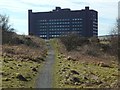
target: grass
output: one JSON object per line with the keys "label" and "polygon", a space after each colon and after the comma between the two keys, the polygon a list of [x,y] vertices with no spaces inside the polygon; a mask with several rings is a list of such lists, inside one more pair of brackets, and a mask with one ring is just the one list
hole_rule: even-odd
{"label": "grass", "polygon": [[[36,85],[34,85],[36,80],[35,76],[37,76],[38,72],[31,70],[34,68],[38,69],[37,70],[43,66],[43,62],[42,64],[37,62],[31,61],[22,61],[14,60],[11,58],[5,58],[4,60],[3,58],[2,77],[2,87],[5,88],[30,88],[30,87],[32,88]],[[18,74],[22,75],[26,80],[27,78],[27,81],[24,81],[18,78],[17,77]]]}
{"label": "grass", "polygon": [[[11,43],[7,43],[2,45],[2,56],[0,60],[2,63],[2,72],[1,70],[0,75],[2,75],[2,88],[35,88],[36,81],[38,74],[39,69],[41,69],[44,64],[47,53],[47,50],[45,41],[37,37],[33,36],[21,36],[17,35],[16,34],[15,39],[17,41],[12,40],[11,39]],[[12,43],[12,41],[14,41],[14,43]]]}
{"label": "grass", "polygon": [[83,57],[83,60],[67,60],[65,56],[64,55],[60,53],[59,48],[60,48],[60,44],[58,45],[56,40],[52,40],[51,42],[54,46],[56,54],[56,59],[54,67],[54,82],[53,87],[56,88],[116,88],[118,85],[118,76],[119,78],[118,72],[117,63],[112,64],[110,67],[103,67],[99,65],[96,63],[90,62],[86,62]]}

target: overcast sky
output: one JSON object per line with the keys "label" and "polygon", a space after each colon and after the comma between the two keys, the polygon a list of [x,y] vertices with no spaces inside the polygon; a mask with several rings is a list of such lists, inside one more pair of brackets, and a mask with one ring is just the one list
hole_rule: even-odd
{"label": "overcast sky", "polygon": [[32,9],[33,12],[38,12],[49,11],[53,10],[56,6],[60,6],[62,8],[70,8],[72,10],[80,10],[85,8],[85,6],[89,6],[90,8],[98,11],[98,23],[98,32],[99,36],[101,35],[105,35],[110,33],[110,32],[113,28],[116,22],[116,20],[118,16],[118,1],[120,0],[0,0],[0,14],[4,14],[8,15],[10,20],[10,24],[12,24],[12,28],[13,27],[15,28],[17,33],[20,34],[28,34],[28,9]]}

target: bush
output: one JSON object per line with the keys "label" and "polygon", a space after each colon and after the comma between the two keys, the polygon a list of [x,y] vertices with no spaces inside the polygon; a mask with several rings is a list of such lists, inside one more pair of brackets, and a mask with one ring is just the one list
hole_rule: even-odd
{"label": "bush", "polygon": [[81,49],[82,47],[82,52],[80,53],[86,54],[91,56],[98,57],[102,55],[103,54],[101,50],[100,52],[100,47],[96,45],[87,44],[87,45],[82,46]]}
{"label": "bush", "polygon": [[3,30],[2,33],[2,44],[10,44],[13,39],[13,37],[15,33],[14,32],[6,31]]}
{"label": "bush", "polygon": [[72,33],[68,35],[60,38],[61,42],[65,45],[66,49],[69,51],[76,49],[77,47],[82,45],[85,44],[89,43],[89,40],[88,39],[84,37],[80,37],[80,36],[74,33]]}
{"label": "bush", "polygon": [[110,44],[100,44],[100,48],[101,48],[103,52],[109,53],[111,49]]}
{"label": "bush", "polygon": [[110,44],[111,49],[111,53],[112,55],[116,55],[117,57],[118,53],[118,46],[119,48],[118,43],[118,37],[117,36],[115,37],[111,37]]}

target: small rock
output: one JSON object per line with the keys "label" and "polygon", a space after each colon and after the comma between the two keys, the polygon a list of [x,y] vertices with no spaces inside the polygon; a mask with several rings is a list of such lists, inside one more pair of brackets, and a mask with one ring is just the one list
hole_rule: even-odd
{"label": "small rock", "polygon": [[33,71],[37,72],[37,69],[36,68],[32,68]]}
{"label": "small rock", "polygon": [[76,59],[75,59],[70,56],[69,57],[68,55],[67,60],[71,60],[76,61]]}
{"label": "small rock", "polygon": [[39,66],[36,66],[37,69]]}
{"label": "small rock", "polygon": [[110,69],[110,66],[102,62],[100,62],[97,64],[101,67],[109,67]]}
{"label": "small rock", "polygon": [[22,81],[27,81],[27,79],[22,75],[18,73],[16,76],[16,78],[17,78]]}
{"label": "small rock", "polygon": [[65,78],[68,79],[69,79],[70,75],[65,75]]}
{"label": "small rock", "polygon": [[79,73],[77,71],[73,70],[71,70],[71,73],[79,75]]}
{"label": "small rock", "polygon": [[20,64],[18,64],[16,65],[21,67],[23,65]]}
{"label": "small rock", "polygon": [[11,78],[15,78],[13,75]]}
{"label": "small rock", "polygon": [[82,77],[86,80],[88,80],[88,78],[86,76]]}
{"label": "small rock", "polygon": [[5,59],[4,58],[3,63],[7,63],[9,62]]}
{"label": "small rock", "polygon": [[45,61],[43,57],[39,57],[36,59],[43,61]]}
{"label": "small rock", "polygon": [[67,66],[70,67],[70,65]]}
{"label": "small rock", "polygon": [[8,78],[3,78],[3,81],[10,81],[10,79]]}
{"label": "small rock", "polygon": [[67,56],[63,55],[62,57],[65,58]]}
{"label": "small rock", "polygon": [[10,69],[13,69],[13,67],[10,67]]}
{"label": "small rock", "polygon": [[63,69],[62,72],[65,72],[67,70]]}
{"label": "small rock", "polygon": [[77,82],[75,82],[75,85],[79,85],[79,83]]}
{"label": "small rock", "polygon": [[71,60],[72,59],[70,55],[69,57],[68,55],[67,60]]}
{"label": "small rock", "polygon": [[80,79],[77,77],[72,77],[71,81],[74,83],[76,83],[74,82],[80,83]]}
{"label": "small rock", "polygon": [[6,73],[7,72],[2,71],[1,70],[0,75],[5,76],[10,75]]}
{"label": "small rock", "polygon": [[61,59],[61,56],[58,56],[58,59]]}

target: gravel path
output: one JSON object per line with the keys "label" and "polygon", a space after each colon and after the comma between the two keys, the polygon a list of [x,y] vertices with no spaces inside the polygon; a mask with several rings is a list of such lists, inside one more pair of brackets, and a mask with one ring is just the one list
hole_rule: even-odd
{"label": "gravel path", "polygon": [[54,52],[54,51],[53,47],[48,43],[50,42],[46,42],[47,44],[47,46],[49,50],[48,51],[48,55],[46,59],[46,62],[43,68],[42,67],[42,71],[41,69],[39,73],[40,76],[38,78],[36,88],[52,88],[52,79],[53,81],[52,77],[53,79],[52,75],[53,77],[52,73],[53,69],[52,71],[55,57]]}

